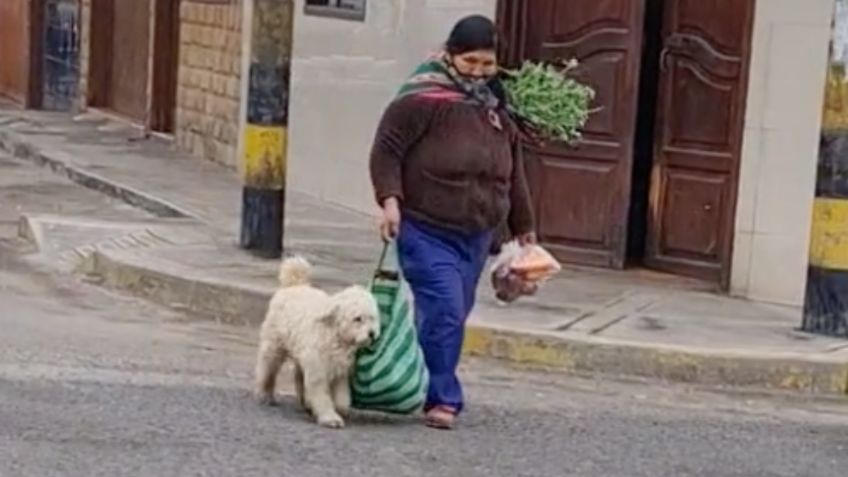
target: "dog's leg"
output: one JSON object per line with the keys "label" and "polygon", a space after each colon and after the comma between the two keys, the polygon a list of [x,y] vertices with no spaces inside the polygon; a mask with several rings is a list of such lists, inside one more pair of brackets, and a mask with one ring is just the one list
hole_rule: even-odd
{"label": "dog's leg", "polygon": [[299,364],[295,364],[294,371],[294,385],[296,393],[297,399],[302,408],[308,412],[311,412],[305,397],[304,390],[304,374],[302,369]]}
{"label": "dog's leg", "polygon": [[282,365],[286,358],[286,354],[284,350],[271,340],[261,340],[255,371],[255,397],[261,404],[272,405],[276,404],[274,396],[277,376]]}
{"label": "dog's leg", "polygon": [[338,413],[335,408],[331,394],[331,383],[323,366],[315,366],[304,363],[300,363],[304,366],[304,392],[305,400],[308,406],[317,420],[318,424],[330,428],[340,428],[344,427],[344,420]]}
{"label": "dog's leg", "polygon": [[333,383],[333,399],[337,412],[344,417],[348,417],[350,413],[352,402],[349,377],[346,373],[336,379]]}

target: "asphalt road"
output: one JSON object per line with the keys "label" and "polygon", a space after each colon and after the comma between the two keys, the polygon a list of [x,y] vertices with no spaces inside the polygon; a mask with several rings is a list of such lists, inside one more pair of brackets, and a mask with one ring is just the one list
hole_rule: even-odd
{"label": "asphalt road", "polygon": [[[489,362],[471,362],[464,370],[470,404],[458,430],[448,433],[425,429],[416,417],[357,416],[344,431],[331,431],[316,427],[287,399],[280,408],[261,408],[248,396],[255,338],[253,330],[228,327],[198,320],[36,268],[20,258],[16,243],[1,240],[12,233],[13,214],[23,207],[50,206],[43,198],[44,181],[56,181],[15,164],[17,179],[13,185],[0,157],[0,225],[0,277],[0,477],[246,476],[359,477],[446,476],[452,477],[587,476],[595,477],[726,476],[844,477],[848,471],[848,404],[843,401],[823,401],[788,395],[768,395],[551,375],[501,367]],[[71,213],[76,203],[102,211],[116,206],[91,193],[70,187],[59,199]]]}

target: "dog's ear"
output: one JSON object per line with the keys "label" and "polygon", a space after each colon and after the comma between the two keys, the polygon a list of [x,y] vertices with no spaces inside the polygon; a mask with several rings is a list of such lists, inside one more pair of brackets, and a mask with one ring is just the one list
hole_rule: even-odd
{"label": "dog's ear", "polygon": [[334,326],[336,323],[336,318],[338,314],[340,307],[338,304],[333,304],[330,308],[326,313],[321,319],[322,323],[328,326]]}

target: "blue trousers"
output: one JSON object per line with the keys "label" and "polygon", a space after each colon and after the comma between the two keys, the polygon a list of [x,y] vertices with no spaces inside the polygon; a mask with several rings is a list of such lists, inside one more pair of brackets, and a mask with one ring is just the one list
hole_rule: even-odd
{"label": "blue trousers", "polygon": [[488,253],[493,234],[489,232],[465,235],[409,219],[403,219],[397,243],[401,269],[413,293],[418,334],[430,376],[430,382],[425,410],[441,405],[451,406],[460,412],[464,405],[462,388],[456,373],[464,340],[465,324],[475,303],[476,290]]}

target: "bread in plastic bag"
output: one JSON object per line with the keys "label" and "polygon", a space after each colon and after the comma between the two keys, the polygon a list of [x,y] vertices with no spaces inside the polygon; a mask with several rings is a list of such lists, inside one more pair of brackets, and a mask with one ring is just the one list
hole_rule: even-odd
{"label": "bread in plastic bag", "polygon": [[494,261],[491,268],[492,285],[498,300],[505,303],[513,302],[522,296],[532,296],[538,291],[539,286],[561,270],[561,266],[552,255],[539,245],[531,244],[523,246],[514,241],[504,245],[500,253]]}

